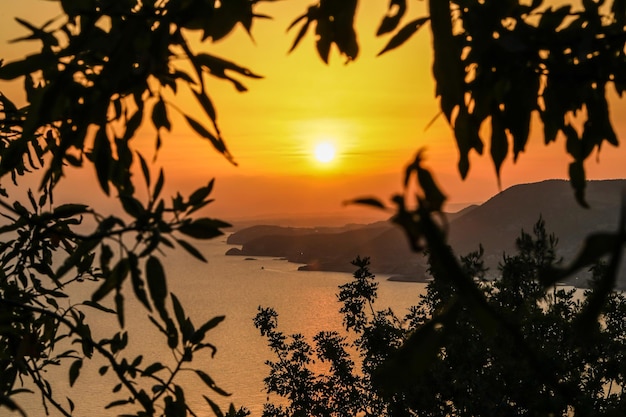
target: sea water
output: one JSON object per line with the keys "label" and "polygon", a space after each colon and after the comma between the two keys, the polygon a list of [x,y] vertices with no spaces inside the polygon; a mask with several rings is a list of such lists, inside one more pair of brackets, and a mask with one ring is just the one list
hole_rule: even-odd
{"label": "sea water", "polygon": [[[245,406],[252,412],[252,416],[259,416],[267,396],[262,382],[269,369],[264,361],[273,359],[269,349],[252,322],[259,306],[272,307],[279,313],[278,328],[288,334],[296,332],[304,334],[310,342],[313,335],[322,330],[343,330],[337,297],[338,286],[352,280],[350,273],[298,271],[298,265],[279,259],[264,257],[251,259],[223,255],[230,246],[223,237],[209,241],[196,243],[208,260],[206,264],[197,261],[181,249],[167,253],[160,258],[168,275],[168,290],[176,294],[196,327],[213,317],[223,315],[227,318],[217,327],[207,333],[205,340],[218,348],[217,353],[212,358],[209,351],[196,355],[190,367],[200,368],[214,379],[217,385],[233,395],[223,398],[211,391],[193,372],[183,372],[179,381],[185,389],[187,402],[198,416],[214,416],[202,395],[208,396],[224,408],[231,402],[238,406]],[[67,386],[67,369],[52,369],[46,376],[52,383],[59,402],[67,406],[66,396],[72,398],[75,404],[74,416],[102,416],[117,415],[123,412],[123,408],[102,409],[112,401],[129,397],[123,390],[115,394],[110,391],[117,383],[110,370],[103,378],[97,371],[105,363],[97,358],[93,361],[85,361],[79,377],[73,389]],[[128,352],[144,355],[143,366],[158,361],[164,364],[173,363],[173,356],[163,337],[147,319],[147,312],[133,297],[131,287],[125,287],[127,327],[130,338]],[[376,276],[379,286],[378,309],[392,307],[397,314],[404,315],[408,307],[416,303],[424,289],[424,284],[386,281],[387,276]],[[88,311],[97,319],[90,324],[95,337],[109,336],[119,329],[115,317],[92,309]],[[39,396],[30,394],[20,394],[16,398],[30,416],[44,415]],[[95,287],[87,285],[69,303],[80,301],[81,296],[88,296]],[[112,307],[112,299],[107,299],[102,302]],[[50,415],[59,415],[51,407]],[[7,409],[0,409],[0,415],[5,415]]]}

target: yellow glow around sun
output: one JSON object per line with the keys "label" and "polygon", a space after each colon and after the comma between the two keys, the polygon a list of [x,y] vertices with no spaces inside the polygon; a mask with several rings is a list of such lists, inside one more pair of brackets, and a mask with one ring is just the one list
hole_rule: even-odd
{"label": "yellow glow around sun", "polygon": [[316,145],[314,152],[315,157],[319,162],[326,163],[331,162],[335,158],[336,152],[335,148],[333,144],[329,142],[321,142]]}

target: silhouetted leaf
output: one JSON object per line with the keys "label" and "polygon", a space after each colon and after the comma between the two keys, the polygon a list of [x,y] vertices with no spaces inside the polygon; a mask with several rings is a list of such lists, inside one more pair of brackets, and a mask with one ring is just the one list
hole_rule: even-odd
{"label": "silhouetted leaf", "polygon": [[66,218],[81,214],[87,213],[89,210],[89,206],[80,204],[67,203],[69,204],[64,204],[57,207],[52,211],[54,215],[59,218]]}
{"label": "silhouetted leaf", "polygon": [[165,273],[163,268],[159,259],[151,255],[146,262],[146,271],[148,287],[151,298],[157,311],[161,313],[165,311],[165,299],[167,295],[167,287]]}
{"label": "silhouetted leaf", "polygon": [[575,195],[577,202],[583,207],[590,208],[585,199],[585,192],[586,182],[584,169],[582,161],[576,161],[569,164],[569,171],[570,181],[575,191]]}
{"label": "silhouetted leaf", "polygon": [[203,397],[207,402],[210,406],[214,414],[218,417],[224,417],[224,415],[219,406],[209,398],[208,397],[203,395]]}
{"label": "silhouetted leaf", "polygon": [[387,208],[379,199],[375,198],[371,198],[365,197],[367,198],[360,198],[352,200],[347,201],[345,204],[354,204],[365,205],[386,210]]}
{"label": "silhouetted leaf", "polygon": [[230,224],[218,220],[207,218],[200,218],[188,223],[182,224],[178,229],[181,233],[197,239],[210,239],[224,234],[219,228],[230,227]]}
{"label": "silhouetted leaf", "polygon": [[222,140],[211,133],[203,126],[194,119],[186,115],[185,114],[185,118],[189,124],[198,134],[204,138],[208,139],[213,145],[216,150],[226,156],[229,161],[234,164],[229,152],[228,152],[224,143]]}
{"label": "silhouetted leaf", "polygon": [[189,200],[189,204],[195,205],[201,202],[211,193],[214,186],[215,179],[211,179],[207,186],[199,188],[190,195]]}
{"label": "silhouetted leaf", "polygon": [[30,213],[19,201],[14,201],[12,205],[15,212],[16,213],[21,216],[25,216],[28,217]]}
{"label": "silhouetted leaf", "polygon": [[428,202],[430,210],[438,211],[442,211],[442,206],[446,199],[446,197],[436,184],[430,172],[418,165],[417,173],[418,181],[420,186],[424,192],[426,202]]}
{"label": "silhouetted leaf", "polygon": [[141,375],[144,376],[149,376],[160,370],[165,369],[165,366],[163,365],[159,362],[156,362],[145,368]]}
{"label": "silhouetted leaf", "polygon": [[95,308],[104,312],[115,314],[116,314],[116,311],[106,307],[96,302],[88,300],[86,300],[81,304]]}
{"label": "silhouetted leaf", "polygon": [[307,16],[308,15],[304,15],[299,18],[295,20],[289,28],[290,28],[300,20],[306,17],[307,17],[307,21],[303,24],[298,33],[288,52],[289,53],[290,53],[295,49],[306,33],[310,25],[311,21]]}
{"label": "silhouetted leaf", "polygon": [[379,56],[404,44],[412,35],[418,31],[425,22],[430,19],[427,17],[423,17],[412,21],[399,30],[390,40],[387,44],[376,56]]}
{"label": "silhouetted leaf", "polygon": [[321,17],[323,18],[318,18],[316,28],[316,46],[318,53],[320,57],[324,63],[328,64],[329,58],[330,49],[333,39],[333,31],[330,22],[327,17]]}
{"label": "silhouetted leaf", "polygon": [[18,17],[14,18],[18,23],[32,31],[32,34],[10,40],[9,43],[14,43],[27,40],[40,40],[43,44],[46,49],[53,47],[59,46],[59,42],[53,33],[43,30],[52,23],[55,19],[48,20],[41,28],[39,28],[24,20]]}
{"label": "silhouetted leaf", "polygon": [[411,177],[413,173],[417,174],[418,171],[421,167],[421,163],[423,158],[424,150],[422,147],[417,153],[414,159],[405,169],[403,180],[403,186],[404,188],[408,187]]}
{"label": "silhouetted leaf", "polygon": [[125,125],[126,129],[123,138],[124,140],[128,140],[132,138],[142,122],[143,116],[143,107],[140,107],[128,120]]}
{"label": "silhouetted leaf", "polygon": [[67,400],[70,408],[70,412],[73,412],[75,408],[75,405],[73,401],[68,397],[66,397]]}
{"label": "silhouetted leaf", "polygon": [[396,29],[399,23],[404,15],[406,11],[406,0],[390,0],[387,14],[383,19],[376,33],[377,36],[380,36],[384,34],[392,31]]}
{"label": "silhouetted leaf", "polygon": [[146,210],[143,206],[139,200],[130,195],[120,195],[119,199],[121,202],[125,212],[131,216],[136,219],[140,218],[146,214]]}
{"label": "silhouetted leaf", "polygon": [[131,277],[131,281],[134,293],[138,300],[145,306],[148,311],[153,311],[148,300],[147,295],[145,291],[145,286],[144,282],[141,278],[141,272],[138,266],[138,261],[137,257],[134,253],[130,253],[128,257]]}
{"label": "silhouetted leaf", "polygon": [[254,73],[248,69],[240,66],[230,61],[220,58],[216,56],[204,53],[201,53],[194,56],[195,62],[209,70],[211,74],[220,78],[225,78],[234,83],[234,80],[226,75],[225,71],[229,70],[251,78],[259,79],[263,77]]}
{"label": "silhouetted leaf", "polygon": [[27,194],[28,199],[31,204],[31,208],[35,213],[38,209],[38,205],[34,198],[33,193],[31,189],[28,189]]}
{"label": "silhouetted leaf", "polygon": [[98,180],[101,187],[105,194],[109,195],[109,187],[110,171],[113,159],[111,146],[104,127],[101,127],[96,135],[94,142],[93,155],[93,159],[96,170]]}
{"label": "silhouetted leaf", "polygon": [[165,103],[163,99],[159,97],[159,100],[155,104],[152,110],[152,121],[154,125],[157,130],[163,127],[170,132],[171,128],[171,124],[168,117]]}
{"label": "silhouetted leaf", "polygon": [[204,372],[200,370],[195,370],[196,373],[202,380],[207,386],[220,395],[225,396],[229,396],[232,394],[230,394],[218,387],[210,376]]}
{"label": "silhouetted leaf", "polygon": [[495,168],[498,181],[500,183],[500,172],[502,164],[508,154],[508,149],[509,147],[507,134],[500,118],[499,113],[493,113],[491,121],[491,128],[492,130],[490,152]]}
{"label": "silhouetted leaf", "polygon": [[167,336],[168,345],[171,349],[175,349],[178,345],[178,332],[174,323],[172,319],[168,316],[165,311],[162,313],[163,317],[162,317],[166,324]]}
{"label": "silhouetted leaf", "polygon": [[118,288],[121,286],[129,271],[129,265],[128,258],[124,258],[119,261],[107,276],[106,276],[104,281],[96,291],[92,295],[92,301],[95,303],[102,299],[114,289]]}
{"label": "silhouetted leaf", "polygon": [[149,319],[151,323],[155,325],[160,332],[167,336],[168,335],[168,331],[152,316],[148,316]]}
{"label": "silhouetted leaf", "polygon": [[213,122],[215,128],[219,135],[219,131],[217,128],[216,122],[217,118],[216,111],[214,106],[207,94],[203,92],[197,92],[194,90],[192,90],[196,98],[202,107],[205,112]]}
{"label": "silhouetted leaf", "polygon": [[[348,62],[356,59],[358,55],[359,49],[356,32],[354,26],[354,18],[356,11],[358,0],[346,0],[342,1],[329,3],[324,1],[320,2],[320,9],[325,9],[330,3],[328,20],[330,24],[331,42],[335,43],[339,51],[348,58]],[[318,24],[321,22],[318,18]]]}
{"label": "silhouetted leaf", "polygon": [[181,329],[181,331],[185,328],[186,322],[186,317],[182,305],[176,296],[172,293],[169,294],[171,298],[175,316],[179,326],[179,329]]}
{"label": "silhouetted leaf", "polygon": [[[429,6],[432,32],[433,36],[433,46],[434,52],[433,73],[436,83],[436,95],[441,98],[440,106],[448,121],[452,123],[452,113],[455,107],[463,104],[462,72],[462,64],[460,59],[459,48],[454,37],[452,26],[450,4],[448,1],[433,0],[428,1]],[[465,169],[461,169],[462,175]]]}
{"label": "silhouetted leaf", "polygon": [[513,147],[514,161],[516,161],[519,153],[524,151],[529,136],[531,115],[537,106],[537,97],[540,84],[538,75],[533,71],[525,71],[513,79],[505,101],[505,110],[502,114],[504,119],[504,124],[511,134],[513,141]]}
{"label": "silhouetted leaf", "polygon": [[79,375],[83,363],[82,359],[79,359],[74,361],[71,365],[69,369],[69,382],[70,386],[73,386]]}
{"label": "silhouetted leaf", "polygon": [[476,150],[481,155],[483,150],[483,145],[478,133],[478,127],[475,119],[468,112],[466,107],[462,104],[459,108],[459,112],[454,122],[454,130],[455,136],[460,153],[458,167],[462,178],[465,179],[469,171],[469,154],[472,149]]}
{"label": "silhouetted leaf", "polygon": [[143,359],[143,355],[139,355],[130,363],[131,368],[136,368],[141,364]]}
{"label": "silhouetted leaf", "polygon": [[62,278],[70,269],[76,266],[82,260],[84,256],[90,253],[100,243],[100,239],[87,239],[82,241],[66,259],[56,272],[56,275],[58,279]]}
{"label": "silhouetted leaf", "polygon": [[178,244],[189,253],[197,259],[202,261],[206,263],[207,261],[205,257],[193,246],[187,242],[181,239],[175,239]]}
{"label": "silhouetted leaf", "polygon": [[[131,403],[131,400],[127,399],[123,400],[116,400],[111,402],[103,408],[108,409],[124,405]],[[113,392],[118,392],[121,388],[121,383],[114,388]],[[114,390],[118,387],[120,387],[116,390]]]}
{"label": "silhouetted leaf", "polygon": [[567,123],[561,128],[566,137],[566,149],[568,153],[576,160],[582,160],[582,145],[577,131],[571,124]]}
{"label": "silhouetted leaf", "polygon": [[162,168],[161,168],[159,172],[159,175],[153,191],[152,197],[153,201],[156,201],[160,194],[162,190],[164,183],[164,172]]}
{"label": "silhouetted leaf", "polygon": [[308,12],[300,16],[293,20],[287,28],[287,31],[291,30],[294,27],[301,21],[310,16],[311,10],[315,10],[317,7],[318,6],[313,6],[309,8]]}
{"label": "silhouetted leaf", "polygon": [[145,160],[142,155],[138,152],[137,151],[137,155],[139,159],[144,179],[148,188],[150,187],[151,180],[150,175],[150,171],[148,166]]}
{"label": "silhouetted leaf", "polygon": [[125,321],[124,298],[119,288],[117,292],[116,290],[115,299],[114,297],[115,302],[118,320],[118,322],[121,328],[124,328]]}
{"label": "silhouetted leaf", "polygon": [[225,319],[225,316],[216,316],[211,319],[198,328],[190,340],[191,342],[196,344],[201,342],[204,339],[206,332],[214,328]]}

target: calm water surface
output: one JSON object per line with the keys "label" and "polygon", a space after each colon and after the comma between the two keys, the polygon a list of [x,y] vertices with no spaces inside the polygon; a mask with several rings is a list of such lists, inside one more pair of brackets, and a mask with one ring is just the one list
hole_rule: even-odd
{"label": "calm water surface", "polygon": [[[196,261],[181,250],[169,253],[162,260],[167,270],[170,290],[176,294],[197,327],[215,315],[226,315],[226,320],[208,334],[205,340],[218,347],[218,351],[213,359],[208,353],[195,356],[193,364],[212,376],[218,386],[234,394],[226,399],[211,392],[194,374],[190,373],[181,382],[188,390],[187,400],[199,416],[213,416],[212,411],[201,396],[206,395],[225,407],[231,402],[248,407],[254,416],[259,416],[267,396],[263,389],[263,379],[267,373],[266,359],[271,359],[270,351],[251,322],[259,306],[272,306],[279,314],[279,328],[286,333],[299,332],[310,338],[319,330],[338,330],[342,328],[337,299],[338,286],[350,280],[351,274],[327,272],[296,271],[299,265],[276,259],[260,257],[254,260],[223,256],[228,247],[223,238],[198,245],[207,256],[208,264]],[[49,378],[57,382],[54,386],[61,399],[66,395],[71,396],[76,402],[75,416],[103,416],[102,406],[125,396],[112,394],[113,379],[99,377],[97,370],[102,362],[90,363],[85,363],[74,389],[67,387],[67,374],[51,372]],[[144,366],[155,360],[166,364],[172,357],[162,337],[146,319],[145,309],[130,300],[133,291],[127,287],[127,328],[131,337],[129,350],[144,354]],[[387,276],[378,276],[379,288],[378,309],[391,307],[399,314],[404,314],[407,307],[415,303],[424,284],[394,282],[386,281]],[[94,334],[116,328],[116,321],[102,313],[91,325]],[[18,398],[31,416],[44,415],[37,397],[24,395]],[[110,415],[117,415],[122,409],[111,409]]]}

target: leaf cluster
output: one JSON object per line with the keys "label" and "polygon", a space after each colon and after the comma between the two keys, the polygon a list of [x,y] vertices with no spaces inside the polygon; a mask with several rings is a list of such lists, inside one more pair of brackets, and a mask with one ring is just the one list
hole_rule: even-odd
{"label": "leaf cluster", "polygon": [[357,58],[359,51],[356,32],[354,26],[354,18],[359,0],[321,0],[320,2],[308,8],[307,12],[292,22],[288,30],[303,22],[292,45],[290,52],[294,50],[305,35],[310,25],[314,23],[315,28],[316,48],[320,58],[328,64],[331,47],[334,44],[342,55],[346,57],[348,63]]}
{"label": "leaf cluster", "polygon": [[[0,405],[22,413],[14,395],[31,390],[39,392],[46,414],[51,407],[67,417],[75,411],[73,400],[61,400],[46,373],[51,366],[67,369],[69,385],[77,384],[83,367],[96,355],[105,361],[99,374],[112,373],[117,382],[112,390],[117,399],[106,408],[120,407],[133,415],[195,416],[177,376],[182,372],[194,372],[209,390],[220,396],[228,395],[205,371],[188,367],[194,356],[207,352],[214,356],[217,348],[207,341],[207,334],[224,319],[221,315],[195,326],[177,297],[169,291],[161,256],[170,248],[181,248],[200,261],[207,262],[203,254],[189,239],[210,239],[221,235],[229,223],[197,214],[212,202],[213,179],[187,196],[162,197],[166,177],[161,169],[155,177],[147,160],[133,149],[132,140],[144,122],[151,123],[156,133],[155,159],[165,132],[172,130],[173,112],[179,112],[192,130],[233,163],[217,122],[217,115],[205,79],[210,76],[228,81],[239,91],[247,90],[238,78],[261,78],[246,68],[205,51],[194,52],[185,37],[199,31],[203,40],[219,41],[240,25],[249,33],[256,18],[268,18],[253,11],[259,0],[218,1],[208,0],[172,1],[56,0],[64,13],[39,27],[21,18],[15,19],[28,33],[10,42],[37,42],[41,50],[14,61],[0,63],[0,80],[23,82],[26,104],[22,107],[0,92],[0,178],[9,177],[19,189],[24,175],[37,171],[41,184],[35,192],[29,190],[23,199],[17,198],[0,185],[1,242],[0,247]],[[62,205],[54,204],[54,190],[69,166],[82,167],[87,163],[93,164],[101,190],[108,195],[115,191],[122,213],[108,214],[77,202]],[[138,300],[156,331],[162,333],[165,347],[173,352],[173,361],[147,363],[141,355],[132,358],[125,352],[132,338],[126,331],[128,294]],[[181,86],[190,89],[202,114],[202,119],[180,112],[173,99]],[[102,313],[118,321],[119,331],[96,339],[90,330]],[[206,394],[207,406],[218,416],[246,416],[246,409],[224,411]],[[75,300],[75,287],[87,284],[94,288],[90,298]],[[136,197],[137,180],[131,176],[131,166],[145,184],[146,198]]]}
{"label": "leaf cluster", "polygon": [[[206,261],[200,251],[181,236],[207,240],[221,234],[226,223],[205,217],[193,218],[193,213],[211,202],[212,181],[185,198],[178,194],[168,204],[160,195],[164,180],[162,170],[145,204],[132,197],[121,198],[126,217],[103,216],[92,208],[79,204],[51,205],[45,192],[38,198],[29,190],[29,206],[0,200],[1,214],[8,222],[0,231],[3,237],[0,252],[0,393],[3,405],[13,409],[20,409],[13,397],[27,389],[21,387],[25,378],[41,393],[44,408],[52,407],[64,415],[72,415],[74,404],[70,398],[67,405],[60,402],[46,373],[50,367],[66,367],[70,386],[77,382],[85,362],[98,355],[106,364],[99,369],[100,374],[113,373],[117,382],[111,391],[120,398],[110,403],[107,408],[123,406],[126,413],[135,408],[138,416],[156,415],[177,416],[196,415],[187,402],[177,377],[182,372],[195,372],[208,388],[220,396],[229,395],[215,383],[207,373],[199,369],[182,368],[207,349],[213,357],[217,348],[206,340],[207,334],[223,320],[223,316],[215,317],[198,326],[194,325],[176,296],[168,291],[165,271],[159,258],[162,248],[178,245],[200,260]],[[143,306],[155,330],[163,334],[166,346],[173,352],[174,363],[145,363],[143,356],[129,357],[124,353],[132,337],[125,330],[128,287]],[[119,332],[98,339],[93,336],[91,328],[98,320],[96,310],[118,320]],[[95,289],[89,299],[70,302],[75,287],[91,282]],[[205,396],[217,415],[224,415],[210,398]],[[149,171],[145,170],[146,186],[151,187]],[[243,409],[229,414],[244,413]],[[84,231],[94,226],[92,233]]]}
{"label": "leaf cluster", "polygon": [[[277,314],[273,312],[269,321],[258,320],[268,314],[262,309],[254,323],[269,340],[281,340],[281,345],[269,344],[280,361],[270,363],[270,375],[266,380],[266,390],[288,400],[288,406],[266,405],[264,416],[281,416],[296,412],[301,406],[294,398],[318,399],[326,407],[321,415],[339,415],[347,409],[352,414],[401,416],[424,415],[595,415],[618,416],[624,406],[624,368],[611,358],[621,357],[625,348],[623,329],[624,296],[613,291],[624,239],[624,219],[616,232],[589,236],[577,259],[564,268],[555,250],[559,239],[547,233],[542,218],[537,222],[531,235],[523,231],[517,241],[518,253],[513,256],[503,255],[498,279],[486,281],[482,248],[458,259],[446,243],[445,219],[441,211],[445,198],[428,170],[422,166],[422,152],[406,169],[405,186],[415,177],[418,191],[411,205],[408,192],[394,197],[395,214],[392,220],[402,228],[415,252],[427,249],[432,281],[418,304],[402,319],[390,310],[375,310],[376,284],[368,268],[369,260],[358,258],[353,262],[358,268],[351,283],[342,286],[339,296],[345,328],[353,338],[343,335],[344,346],[317,357],[321,361],[328,357],[343,357],[343,352],[353,350],[360,360],[360,369],[345,375],[336,371],[314,372],[308,364],[314,363],[313,349],[307,346],[305,362],[289,357],[295,346],[283,343],[288,337],[276,330]],[[583,296],[576,295],[576,290],[560,288],[556,285],[583,268],[591,268],[593,278]],[[340,395],[334,398],[340,405],[326,399],[341,388],[315,385],[315,381],[336,380],[358,387],[360,401],[353,402]],[[363,198],[354,202],[386,210],[384,203],[372,198]],[[293,383],[293,374],[286,370],[295,365],[307,379]],[[303,346],[302,336],[297,336],[298,343]],[[315,405],[304,403],[310,411]]]}
{"label": "leaf cluster", "polygon": [[[612,91],[621,97],[626,87],[623,76],[626,63],[624,27],[626,7],[623,0],[584,0],[581,5],[567,4],[556,6],[544,0],[525,1],[521,0],[431,0],[427,2],[429,15],[416,18],[410,16],[407,0],[389,0],[387,12],[375,33],[379,36],[392,35],[379,55],[403,45],[426,24],[430,22],[433,54],[432,66],[441,112],[451,127],[460,153],[458,168],[463,179],[469,174],[471,152],[483,154],[487,142],[498,179],[503,163],[510,154],[515,162],[525,149],[531,134],[530,127],[537,116],[541,123],[545,145],[563,137],[570,158],[569,175],[578,202],[586,207],[584,161],[606,143],[617,147],[618,139],[609,110],[608,97]],[[304,21],[291,49],[296,47],[312,22],[316,22],[316,46],[322,60],[327,63],[329,47],[334,41],[341,53],[353,60],[358,50],[352,19],[344,16],[358,7],[354,1],[326,0],[311,8],[291,25]]]}
{"label": "leaf cluster", "polygon": [[[598,285],[608,271],[605,263],[594,265],[589,289],[581,296],[581,290],[554,286],[546,288],[541,284],[540,271],[556,262],[556,238],[546,233],[543,221],[539,219],[531,235],[522,231],[516,254],[503,256],[497,280],[486,281],[481,249],[457,260],[463,273],[473,277],[474,284],[490,311],[499,316],[496,330],[465,300],[461,289],[446,276],[449,272],[431,256],[430,272],[434,279],[404,317],[399,317],[390,310],[375,310],[375,282],[368,268],[370,260],[357,258],[353,281],[341,286],[339,294],[346,335],[323,331],[314,337],[315,347],[304,341],[302,335],[286,336],[277,330],[277,313],[271,309],[261,309],[254,322],[278,359],[267,362],[271,372],[265,380],[267,392],[282,398],[265,405],[263,416],[297,415],[307,409],[306,415],[426,416],[557,415],[620,415],[625,400],[624,383],[626,369],[620,361],[625,348],[624,317],[626,298],[620,293],[612,292],[604,299],[600,320],[595,328],[582,334],[577,323],[589,308]],[[334,360],[327,369],[319,365]]]}
{"label": "leaf cluster", "polygon": [[533,114],[538,115],[543,125],[543,134],[546,145],[555,141],[559,132],[565,139],[567,152],[573,160],[569,167],[569,175],[578,200],[583,206],[585,181],[583,162],[606,142],[617,147],[618,141],[610,117],[607,99],[608,89],[612,88],[621,96],[622,91],[620,75],[624,62],[623,17],[619,11],[621,1],[614,1],[607,7],[601,7],[604,2],[584,1],[581,9],[568,4],[554,8],[539,0],[531,2],[496,2],[458,1],[430,3],[435,59],[433,66],[443,113],[453,127],[461,155],[459,166],[462,176],[466,177],[469,167],[468,155],[471,150],[483,153],[483,135],[488,137],[491,156],[498,175],[503,161],[511,151],[515,160],[524,150],[530,135],[530,125]]}
{"label": "leaf cluster", "polygon": [[188,32],[201,30],[203,39],[220,40],[240,24],[250,32],[254,18],[265,17],[252,12],[257,0],[225,1],[201,0],[164,2],[155,0],[137,3],[133,1],[89,1],[61,0],[63,15],[38,27],[22,19],[16,20],[31,33],[12,42],[37,41],[42,44],[40,52],[0,65],[0,80],[23,80],[28,105],[18,108],[6,95],[0,95],[4,125],[0,133],[0,176],[10,173],[15,176],[29,170],[47,165],[42,182],[52,188],[62,178],[65,165],[82,167],[86,159],[94,164],[102,191],[108,194],[112,185],[120,194],[132,195],[134,188],[129,176],[134,157],[129,143],[146,116],[150,117],[156,132],[156,149],[160,149],[162,130],[171,131],[171,112],[179,109],[167,98],[177,93],[181,84],[190,89],[210,126],[188,115],[183,116],[191,128],[201,137],[209,141],[215,149],[234,163],[217,124],[216,110],[208,94],[205,77],[209,75],[229,81],[240,91],[245,91],[243,84],[233,76],[261,78],[249,70],[230,61],[205,52],[194,53],[185,37]]}

